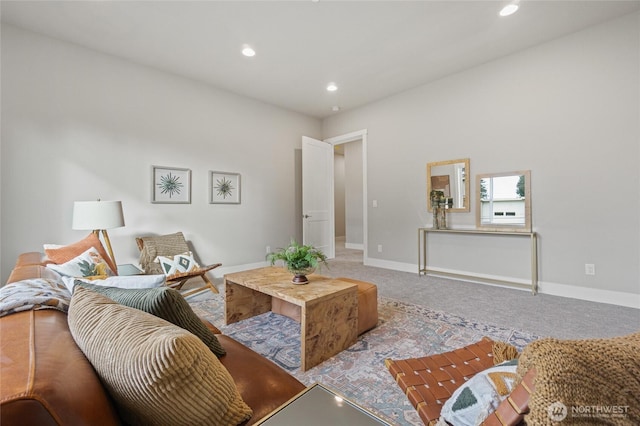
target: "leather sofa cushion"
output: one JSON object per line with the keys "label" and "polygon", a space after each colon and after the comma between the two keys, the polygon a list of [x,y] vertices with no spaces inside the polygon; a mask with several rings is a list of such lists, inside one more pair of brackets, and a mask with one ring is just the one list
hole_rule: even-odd
{"label": "leather sofa cushion", "polygon": [[0,322],[0,375],[2,382],[0,389],[0,424],[5,425],[29,424],[36,425],[119,425],[115,409],[91,365],[76,345],[68,329],[66,313],[54,310],[33,310],[13,314],[2,318]]}
{"label": "leather sofa cushion", "polygon": [[242,424],[247,426],[255,423],[279,407],[305,388],[303,384],[271,361],[243,345],[232,338],[225,335],[217,335],[218,339],[226,351],[226,355],[219,358],[220,361],[234,378],[235,384],[243,399],[253,410],[253,416],[248,422]]}

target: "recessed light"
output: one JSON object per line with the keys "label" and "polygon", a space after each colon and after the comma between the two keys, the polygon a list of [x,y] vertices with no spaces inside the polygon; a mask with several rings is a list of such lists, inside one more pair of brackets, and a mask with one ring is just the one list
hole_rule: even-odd
{"label": "recessed light", "polygon": [[340,107],[336,105],[337,106],[333,106],[332,109],[332,111],[336,112],[340,111]]}
{"label": "recessed light", "polygon": [[251,46],[247,45],[243,45],[242,52],[243,55],[247,57],[251,57],[255,56],[256,52],[255,51]]}
{"label": "recessed light", "polygon": [[326,90],[332,92],[336,91],[338,88],[336,84],[332,82],[327,85]]}
{"label": "recessed light", "polygon": [[499,15],[503,17],[509,16],[515,13],[519,8],[519,6],[517,2],[513,2],[513,3],[508,4],[505,6],[500,10]]}

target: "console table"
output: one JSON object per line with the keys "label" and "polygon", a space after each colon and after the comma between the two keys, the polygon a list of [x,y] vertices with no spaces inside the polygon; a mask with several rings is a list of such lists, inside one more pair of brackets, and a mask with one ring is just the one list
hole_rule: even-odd
{"label": "console table", "polygon": [[483,278],[470,275],[450,273],[433,270],[427,267],[427,235],[430,233],[441,233],[482,235],[526,237],[530,238],[531,249],[531,281],[530,288],[533,295],[537,293],[538,270],[537,259],[537,234],[534,232],[507,232],[472,229],[446,229],[424,228],[418,228],[418,272],[420,276],[429,272],[433,272],[442,275],[463,278],[471,278],[477,280],[496,284],[522,287],[523,284],[511,281],[497,279]]}

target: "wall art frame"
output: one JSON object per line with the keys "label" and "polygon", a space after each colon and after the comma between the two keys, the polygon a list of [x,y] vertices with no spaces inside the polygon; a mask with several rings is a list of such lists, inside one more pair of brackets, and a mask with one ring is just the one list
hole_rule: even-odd
{"label": "wall art frame", "polygon": [[152,166],[152,175],[151,202],[155,204],[191,204],[191,170],[186,168],[155,166]]}
{"label": "wall art frame", "polygon": [[215,171],[209,171],[209,186],[210,204],[241,204],[241,175],[238,173]]}

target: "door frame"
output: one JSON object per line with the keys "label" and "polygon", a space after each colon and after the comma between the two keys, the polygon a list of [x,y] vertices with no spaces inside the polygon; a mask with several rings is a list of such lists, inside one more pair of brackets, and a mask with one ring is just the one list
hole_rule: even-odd
{"label": "door frame", "polygon": [[[363,190],[363,264],[367,265],[368,255],[368,201],[367,178],[367,129],[361,129],[363,130],[356,131],[322,140],[333,146],[361,140],[362,142],[362,168]],[[333,174],[331,177],[331,187],[333,188],[335,183]],[[334,248],[335,246],[335,235],[331,235],[334,240]],[[335,222],[335,217],[332,217],[331,221]],[[335,207],[332,213],[335,216]]]}

